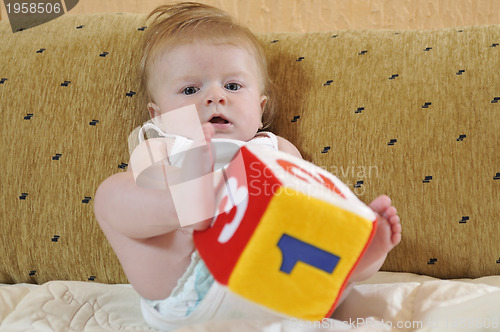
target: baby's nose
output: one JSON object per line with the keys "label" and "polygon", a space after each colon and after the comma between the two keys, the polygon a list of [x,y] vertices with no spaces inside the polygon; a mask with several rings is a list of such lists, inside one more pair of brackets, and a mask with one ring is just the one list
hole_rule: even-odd
{"label": "baby's nose", "polygon": [[217,91],[212,91],[207,94],[205,102],[207,106],[213,103],[217,103],[223,105],[225,105],[227,102],[226,96],[222,93]]}

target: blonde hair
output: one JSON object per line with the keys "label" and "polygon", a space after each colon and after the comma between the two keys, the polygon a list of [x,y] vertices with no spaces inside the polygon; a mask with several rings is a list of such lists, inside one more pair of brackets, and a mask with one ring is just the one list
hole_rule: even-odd
{"label": "blonde hair", "polygon": [[146,20],[153,19],[144,36],[139,72],[141,88],[147,101],[151,101],[148,84],[152,67],[155,61],[167,47],[173,47],[190,42],[202,40],[217,43],[225,43],[245,47],[254,54],[261,81],[261,94],[267,95],[268,99],[261,119],[265,128],[269,125],[273,117],[272,96],[273,84],[269,77],[266,58],[262,46],[250,30],[237,22],[233,17],[223,10],[204,4],[193,2],[183,2],[181,3],[163,5],[153,10],[148,16]]}

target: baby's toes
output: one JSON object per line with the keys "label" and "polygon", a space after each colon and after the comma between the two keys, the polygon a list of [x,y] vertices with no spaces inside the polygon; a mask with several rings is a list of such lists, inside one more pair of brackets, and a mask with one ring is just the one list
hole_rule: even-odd
{"label": "baby's toes", "polygon": [[393,215],[387,218],[388,222],[392,225],[398,224],[400,223],[400,219],[398,215]]}
{"label": "baby's toes", "polygon": [[399,217],[398,216],[394,216],[396,217],[391,218],[389,222],[391,223],[391,240],[393,244],[393,245],[397,245],[401,240],[401,237],[402,227],[399,221]]}
{"label": "baby's toes", "polygon": [[383,216],[389,220],[391,218],[395,216],[397,216],[397,210],[394,206],[390,206],[383,212]]}
{"label": "baby's toes", "polygon": [[393,232],[401,232],[402,227],[401,225],[399,216],[395,216],[391,218],[390,217],[389,222],[391,226],[391,230],[392,228]]}
{"label": "baby's toes", "polygon": [[401,233],[396,233],[398,234],[393,234],[391,238],[391,239],[393,246],[394,246],[398,245],[401,241]]}
{"label": "baby's toes", "polygon": [[400,243],[402,234],[401,233],[401,228],[399,225],[399,231],[397,232],[393,232],[391,238],[391,240],[394,246]]}
{"label": "baby's toes", "polygon": [[391,206],[391,199],[386,195],[381,195],[372,201],[369,205],[374,211],[381,215],[384,215],[385,211]]}

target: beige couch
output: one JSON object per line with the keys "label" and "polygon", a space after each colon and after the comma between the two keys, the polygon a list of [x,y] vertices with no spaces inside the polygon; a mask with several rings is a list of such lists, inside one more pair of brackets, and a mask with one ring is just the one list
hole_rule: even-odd
{"label": "beige couch", "polygon": [[[271,33],[258,35],[268,54],[271,74],[279,89],[275,100],[278,110],[272,129],[295,144],[306,158],[338,176],[366,202],[383,193],[390,195],[398,209],[403,227],[403,242],[390,254],[381,272],[354,291],[336,313],[339,320],[357,317],[400,321],[438,317],[466,317],[466,301],[482,309],[483,320],[500,316],[490,301],[500,301],[500,248],[500,74],[500,26],[480,26],[431,31],[337,31],[329,33]],[[6,21],[0,23],[0,125],[2,136],[1,155],[0,254],[0,326],[0,330],[68,331],[129,329],[148,330],[139,312],[138,299],[95,220],[92,204],[96,188],[106,177],[127,167],[129,156],[127,139],[132,130],[148,119],[142,103],[135,71],[139,55],[139,42],[145,28],[144,15],[126,14],[66,15],[36,28],[14,33]],[[284,327],[287,322],[245,322],[241,328]],[[201,326],[200,330],[222,329],[212,324]],[[445,315],[431,308],[450,308]],[[435,278],[457,279],[461,281],[441,281]],[[482,278],[469,281],[462,278]]]}

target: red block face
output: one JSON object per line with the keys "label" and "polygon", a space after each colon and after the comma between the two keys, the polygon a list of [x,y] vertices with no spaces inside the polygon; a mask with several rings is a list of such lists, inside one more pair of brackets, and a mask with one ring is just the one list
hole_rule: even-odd
{"label": "red block face", "polygon": [[258,159],[245,148],[242,148],[227,169],[223,171],[223,177],[220,184],[221,190],[218,198],[219,202],[216,213],[216,218],[211,228],[203,232],[196,232],[194,238],[196,246],[207,266],[217,281],[226,285],[233,269],[246,245],[253,233],[273,196],[270,188],[278,186],[280,182]]}

